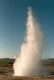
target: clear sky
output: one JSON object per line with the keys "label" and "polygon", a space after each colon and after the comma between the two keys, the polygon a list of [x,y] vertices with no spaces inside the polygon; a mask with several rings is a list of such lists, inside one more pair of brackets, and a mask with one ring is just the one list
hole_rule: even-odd
{"label": "clear sky", "polygon": [[40,24],[41,26],[42,31],[43,31],[46,43],[46,46],[43,53],[43,58],[54,58],[54,0],[0,0],[0,58],[7,57],[13,58],[13,57],[18,55],[20,48],[21,45],[23,41],[24,37],[25,29],[26,29],[25,25],[26,27],[25,23],[27,15],[27,10],[29,9],[26,9],[30,6],[32,7],[34,15]]}

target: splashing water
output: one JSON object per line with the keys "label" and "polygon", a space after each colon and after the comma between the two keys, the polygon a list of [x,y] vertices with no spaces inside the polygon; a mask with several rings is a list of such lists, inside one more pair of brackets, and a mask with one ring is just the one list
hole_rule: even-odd
{"label": "splashing water", "polygon": [[43,35],[40,29],[39,25],[36,20],[35,20],[33,16],[31,7],[29,7],[27,20],[26,27],[26,33],[25,40],[21,47],[20,54],[20,55],[15,61],[15,62],[13,66],[14,70],[14,75],[17,76],[35,76],[38,71],[39,64],[40,58],[42,52],[43,46]]}

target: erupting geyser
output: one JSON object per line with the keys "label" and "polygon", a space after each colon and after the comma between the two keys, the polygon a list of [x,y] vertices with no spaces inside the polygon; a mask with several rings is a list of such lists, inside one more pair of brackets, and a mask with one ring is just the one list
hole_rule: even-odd
{"label": "erupting geyser", "polygon": [[31,7],[29,7],[27,20],[26,27],[26,33],[25,40],[21,47],[20,54],[20,55],[15,61],[14,66],[13,64],[14,72],[14,76],[35,76],[36,74],[37,73],[38,73],[39,64],[40,58],[42,52],[43,46],[43,35],[40,29],[39,25],[36,20],[35,20],[33,16]]}

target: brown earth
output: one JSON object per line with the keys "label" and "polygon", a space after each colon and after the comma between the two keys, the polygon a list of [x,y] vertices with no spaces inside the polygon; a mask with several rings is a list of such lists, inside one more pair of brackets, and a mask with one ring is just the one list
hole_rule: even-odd
{"label": "brown earth", "polygon": [[0,77],[0,80],[54,80],[54,78],[48,77]]}

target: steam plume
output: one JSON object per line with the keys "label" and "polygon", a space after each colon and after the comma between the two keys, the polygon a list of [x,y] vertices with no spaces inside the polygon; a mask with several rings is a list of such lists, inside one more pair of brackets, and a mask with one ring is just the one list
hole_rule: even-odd
{"label": "steam plume", "polygon": [[38,69],[40,58],[42,52],[43,44],[43,35],[40,29],[39,25],[36,20],[35,20],[33,16],[31,7],[29,7],[27,20],[26,27],[26,33],[25,40],[21,47],[20,55],[16,60],[13,67],[14,67],[14,75],[17,76],[35,76],[38,71]]}

